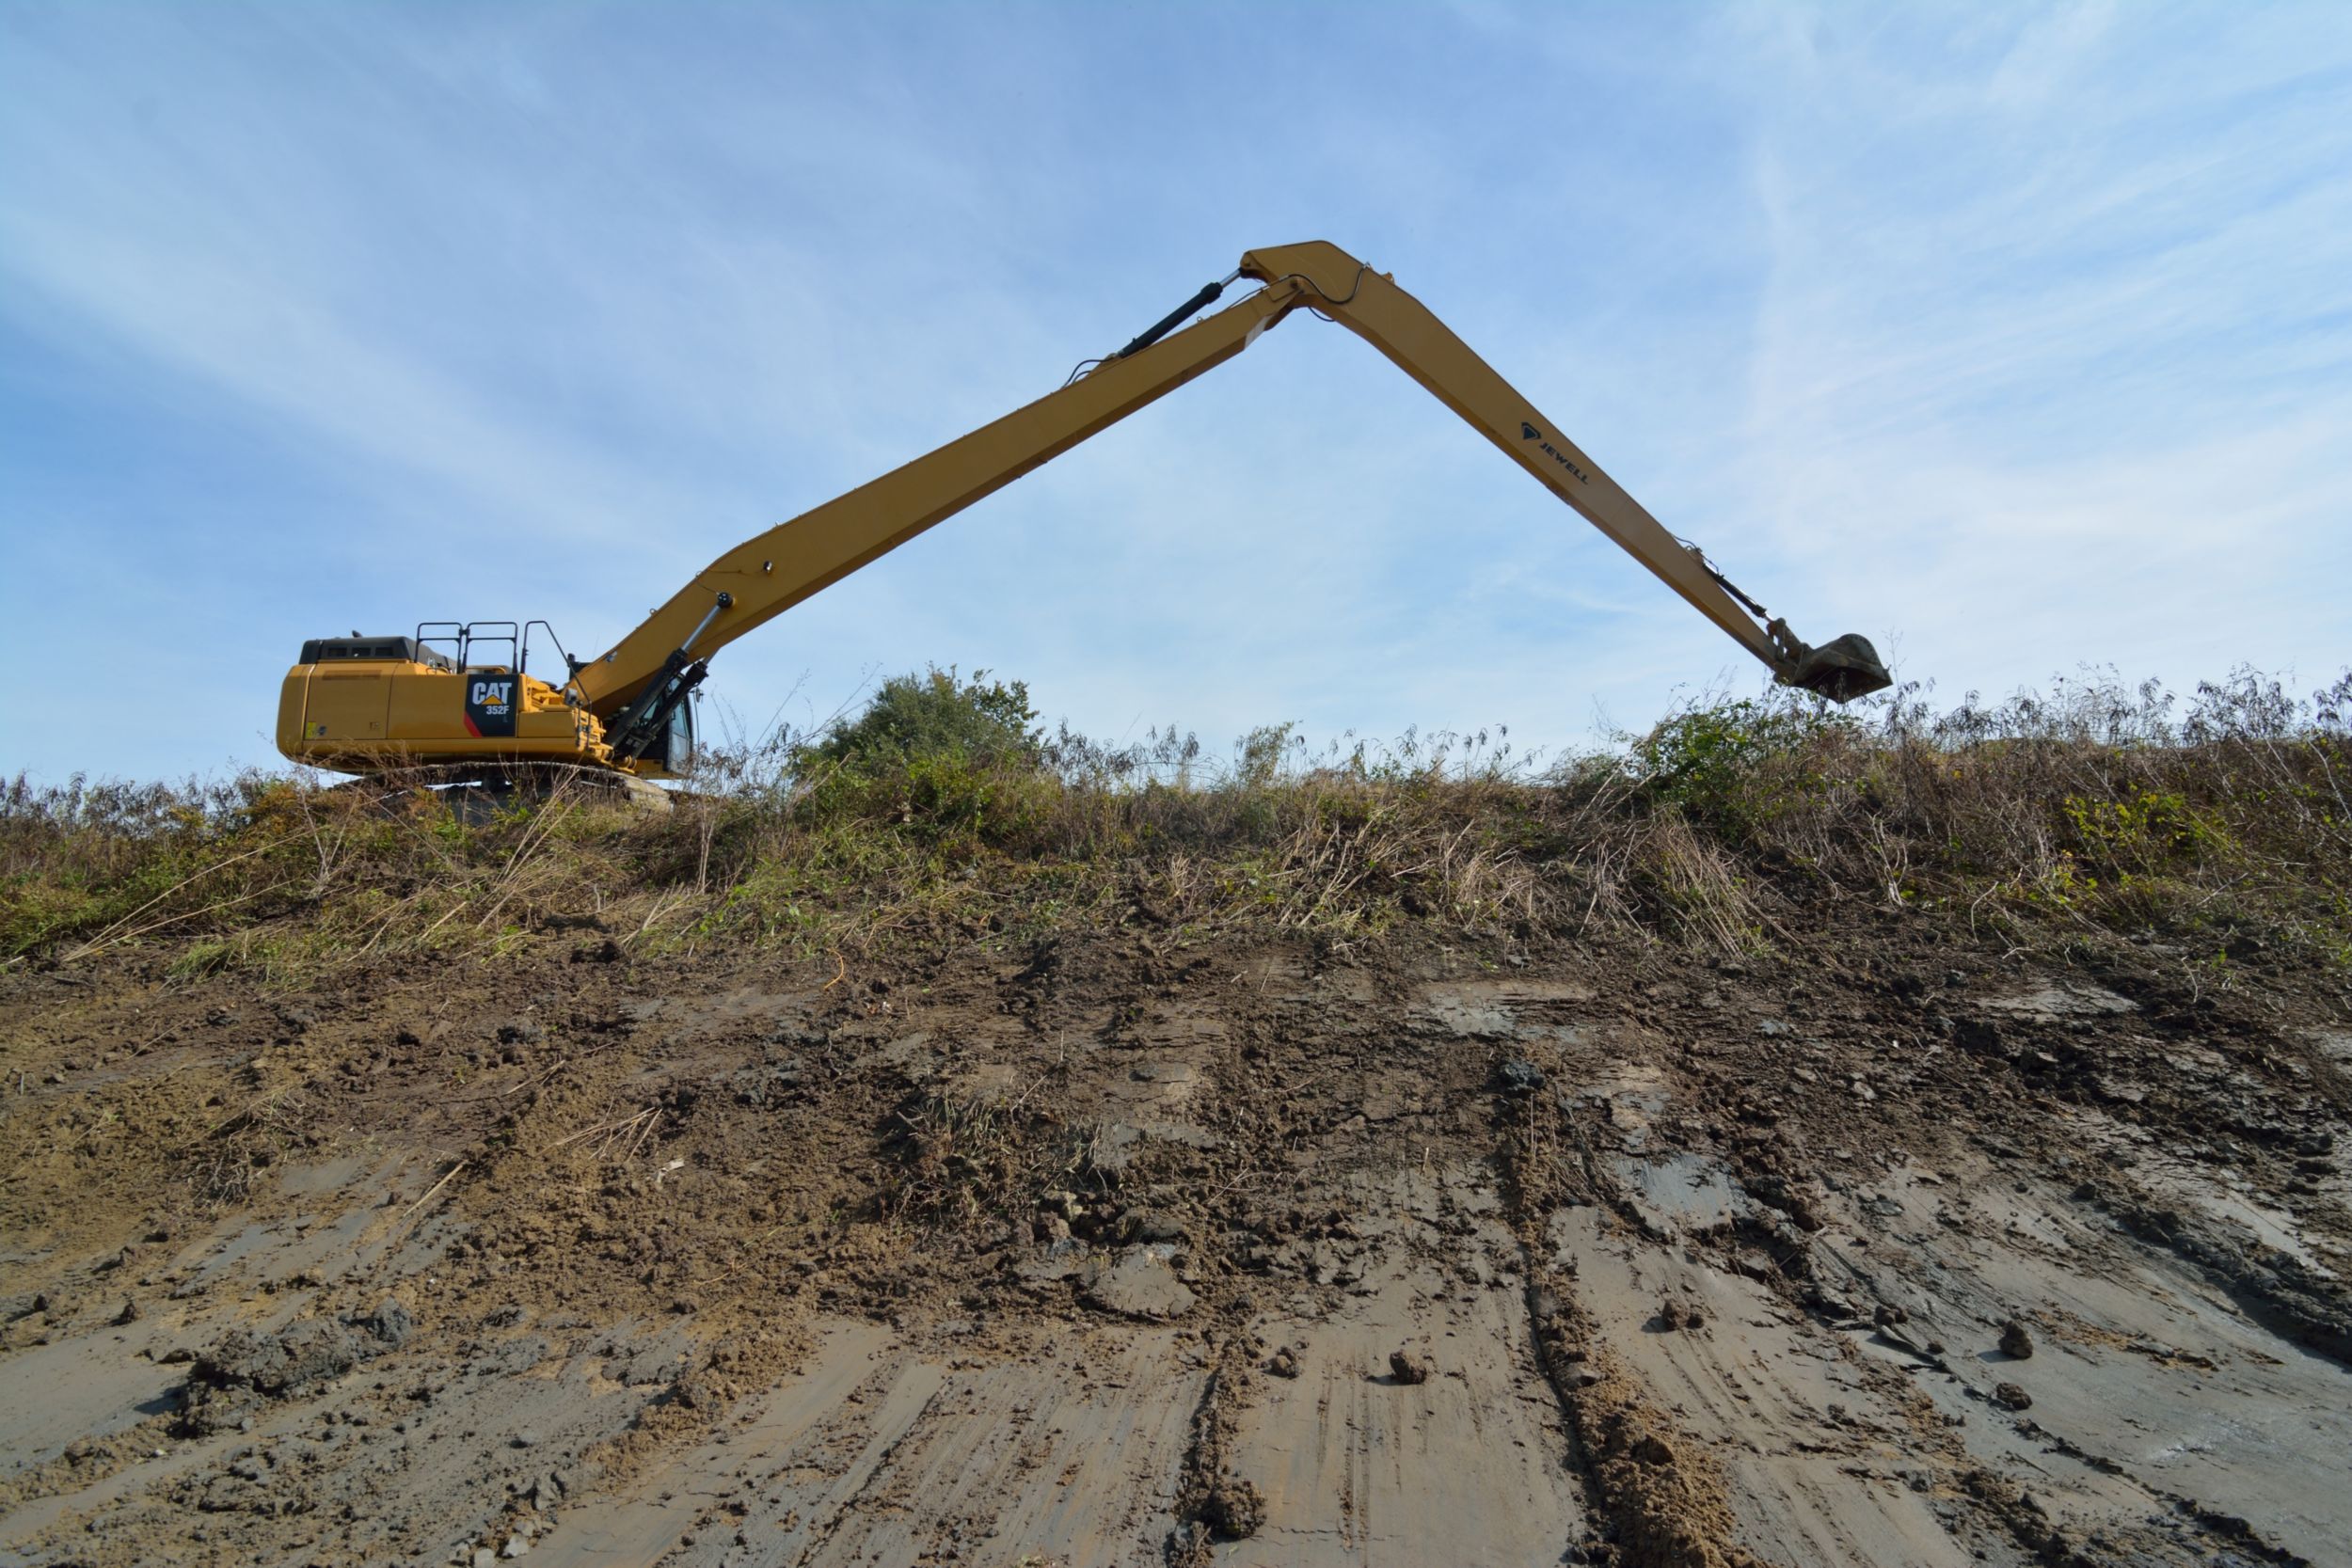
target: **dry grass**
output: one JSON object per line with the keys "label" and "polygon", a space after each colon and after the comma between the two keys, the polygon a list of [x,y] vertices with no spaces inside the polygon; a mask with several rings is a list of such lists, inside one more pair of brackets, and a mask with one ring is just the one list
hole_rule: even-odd
{"label": "dry grass", "polygon": [[892,1113],[886,1136],[899,1162],[896,1180],[882,1203],[889,1215],[965,1223],[997,1212],[1026,1212],[1042,1192],[1071,1185],[1088,1152],[1084,1134],[1033,1106],[1031,1095],[991,1098],[950,1092],[922,1094]]}
{"label": "dry grass", "polygon": [[2225,961],[2249,942],[2339,964],[2352,960],[2352,675],[2303,701],[2243,673],[2182,703],[2162,690],[2095,680],[1937,714],[1908,691],[1845,712],[1790,696],[1694,705],[1613,752],[1537,768],[1476,737],[1434,736],[1308,756],[1282,728],[1247,737],[1230,768],[1209,768],[1189,739],[1112,753],[1070,736],[983,760],[951,751],[864,767],[780,745],[726,754],[668,816],[635,815],[590,794],[560,795],[534,809],[483,813],[420,792],[401,799],[262,773],[202,786],[14,784],[0,793],[0,958],[69,964],[128,951],[183,976],[229,968],[288,983],[418,950],[492,957],[532,932],[565,930],[640,951],[774,942],[815,957],[973,939],[1022,941],[1089,922],[1193,935],[1268,927],[1336,944],[1377,940],[1405,922],[1505,940],[1603,931],[1730,955],[1772,945],[1788,911],[1827,901],[1931,912],[2025,942],[2089,927],[2170,934]]}

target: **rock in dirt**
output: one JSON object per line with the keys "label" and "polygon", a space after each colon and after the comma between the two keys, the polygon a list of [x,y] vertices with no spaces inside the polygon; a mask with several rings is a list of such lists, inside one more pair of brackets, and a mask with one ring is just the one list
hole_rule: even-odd
{"label": "rock in dirt", "polygon": [[1433,1365],[1426,1349],[1406,1346],[1392,1352],[1390,1357],[1390,1367],[1395,1382],[1406,1385],[1419,1385],[1426,1382],[1434,1372]]}
{"label": "rock in dirt", "polygon": [[2029,1332],[2023,1321],[2011,1320],[2004,1325],[1999,1343],[1999,1349],[2003,1354],[2014,1359],[2031,1358],[2036,1348]]}
{"label": "rock in dirt", "polygon": [[2033,1402],[2029,1394],[2014,1382],[2002,1382],[1995,1386],[1993,1397],[1996,1402],[2009,1409],[2021,1411],[2030,1407]]}
{"label": "rock in dirt", "polygon": [[1159,1321],[1175,1318],[1189,1310],[1195,1303],[1194,1293],[1180,1280],[1168,1259],[1150,1247],[1131,1248],[1114,1263],[1096,1266],[1087,1276],[1081,1298],[1096,1308],[1125,1316]]}
{"label": "rock in dirt", "polygon": [[1300,1375],[1300,1368],[1297,1358],[1291,1349],[1285,1347],[1277,1350],[1265,1364],[1265,1369],[1270,1374],[1287,1379],[1295,1379]]}

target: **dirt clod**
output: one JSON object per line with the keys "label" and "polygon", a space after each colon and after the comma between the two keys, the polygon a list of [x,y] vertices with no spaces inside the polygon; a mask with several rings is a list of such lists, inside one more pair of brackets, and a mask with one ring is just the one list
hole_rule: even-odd
{"label": "dirt clod", "polygon": [[1508,1094],[1530,1094],[1544,1087],[1548,1079],[1542,1069],[1530,1061],[1517,1057],[1505,1059],[1499,1065],[1496,1075],[1498,1085]]}
{"label": "dirt clod", "polygon": [[1167,1320],[1183,1316],[1195,1306],[1195,1293],[1184,1284],[1167,1259],[1145,1247],[1131,1248],[1115,1262],[1095,1265],[1086,1275],[1080,1297],[1089,1305],[1106,1312],[1141,1319]]}
{"label": "dirt clod", "polygon": [[2003,1326],[1999,1342],[1999,1349],[2002,1354],[2012,1359],[2028,1359],[2034,1354],[2035,1345],[2029,1330],[2022,1321],[2012,1319]]}
{"label": "dirt clod", "polygon": [[1426,1348],[1407,1345],[1391,1352],[1388,1361],[1395,1383],[1406,1385],[1424,1384],[1433,1375],[1434,1366]]}
{"label": "dirt clod", "polygon": [[361,1358],[360,1343],[338,1323],[309,1319],[270,1335],[234,1329],[194,1361],[186,1388],[182,1421],[190,1433],[201,1435],[241,1425],[260,1402],[292,1396],[348,1372]]}
{"label": "dirt clod", "polygon": [[364,1322],[363,1326],[387,1348],[397,1349],[405,1344],[414,1331],[415,1323],[413,1316],[396,1298],[386,1296]]}
{"label": "dirt clod", "polygon": [[1265,1507],[1263,1496],[1254,1483],[1243,1478],[1229,1475],[1221,1478],[1212,1488],[1202,1505],[1201,1516],[1218,1539],[1238,1540],[1252,1536],[1265,1522]]}

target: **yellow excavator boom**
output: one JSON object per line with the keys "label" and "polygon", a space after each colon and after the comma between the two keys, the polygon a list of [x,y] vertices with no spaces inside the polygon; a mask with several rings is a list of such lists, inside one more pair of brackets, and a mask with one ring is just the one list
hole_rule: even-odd
{"label": "yellow excavator boom", "polygon": [[[1306,308],[1354,330],[1786,681],[1844,701],[1889,684],[1872,648],[1857,636],[1812,648],[1730,585],[1697,550],[1676,538],[1516,389],[1393,279],[1325,242],[1248,251],[1237,270],[1056,391],[727,551],[602,655],[576,663],[560,689],[503,666],[430,660],[419,646],[382,657],[399,639],[365,639],[348,655],[320,639],[287,678],[278,731],[287,755],[361,772],[395,760],[479,763],[505,755],[521,762],[572,762],[656,776],[674,770],[684,704],[720,648],[1087,438],[1236,355],[1294,310]],[[354,698],[365,679],[387,682],[380,707],[372,692],[354,710],[409,716],[369,738],[343,714],[310,715],[312,699]],[[476,698],[485,673],[517,678],[510,727],[493,716],[488,734]],[[1180,330],[1175,326],[1244,277],[1263,286],[1225,309]]]}

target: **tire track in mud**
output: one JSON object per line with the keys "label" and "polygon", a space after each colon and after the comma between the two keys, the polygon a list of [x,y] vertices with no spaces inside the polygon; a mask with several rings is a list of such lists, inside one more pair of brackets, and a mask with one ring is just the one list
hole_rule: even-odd
{"label": "tire track in mud", "polygon": [[2294,1256],[2275,1252],[2258,1260],[2249,1258],[2246,1249],[2215,1233],[2216,1226],[2174,1209],[2162,1208],[2139,1196],[2093,1192],[2090,1200],[2112,1215],[2120,1227],[2140,1240],[2167,1250],[2199,1271],[2254,1321],[2273,1332],[2352,1370],[2352,1312],[2346,1309],[2340,1291],[2334,1291]]}
{"label": "tire track in mud", "polygon": [[[980,959],[824,990],[832,974],[726,969],[698,1001],[590,990],[539,1015],[638,1019],[506,1063],[485,1018],[482,1105],[464,1140],[412,1152],[393,1214],[461,1154],[473,1162],[430,1223],[446,1267],[411,1249],[420,1336],[398,1386],[334,1399],[371,1420],[320,1445],[315,1415],[287,1406],[238,1444],[346,1472],[290,1471],[308,1497],[363,1516],[339,1543],[355,1563],[531,1523],[501,1488],[561,1463],[583,1490],[543,1489],[537,1560],[597,1561],[605,1528],[696,1568],[740,1560],[738,1527],[778,1561],[909,1558],[947,1542],[964,1557],[1227,1567],[1460,1560],[1633,1565],[2154,1563],[2328,1560],[2343,1505],[2294,1467],[2336,1434],[2323,1398],[2342,1374],[2227,1310],[2228,1282],[2177,1243],[2117,1222],[2180,1212],[2225,1265],[2288,1280],[2185,1176],[2079,1153],[2067,1139],[2223,1135],[2154,1082],[2189,1046],[2027,1020],[1999,997],[1999,1052],[1881,1021],[1858,989],[1792,1007],[1800,988],[1565,948],[1526,961],[1431,949],[1341,966],[1299,945],[1241,945],[1184,960],[1075,939],[1008,976]],[[226,1452],[162,1459],[204,1486],[101,1480],[106,1460],[18,1475],[26,1488],[75,1485],[103,1530],[51,1543],[110,1564],[203,1541],[257,1554],[310,1526],[202,1510]],[[238,1223],[288,1223],[266,1265],[286,1313],[364,1312],[389,1279],[296,1279],[341,1234],[336,1206],[273,1181]],[[563,1374],[611,1410],[576,1446],[540,1404],[510,1406],[542,1441],[509,1450],[483,1417],[539,1387],[527,1370],[459,1381],[455,1370],[543,1325],[577,1365]],[[137,1265],[78,1275],[79,1314],[27,1309],[0,1373],[111,1344],[99,1319]],[[167,1274],[211,1285],[219,1310],[265,1276],[242,1240],[216,1259],[154,1260],[140,1338],[189,1312]],[[1167,1314],[1121,1315],[1088,1272],[1148,1255],[1187,1289]],[[814,1375],[842,1324],[893,1367],[889,1413]],[[640,1152],[593,1161],[545,1145],[660,1103],[669,1114]],[[892,1129],[930,1106],[987,1111],[979,1141],[927,1152]],[[414,1009],[311,1029],[322,1069],[389,1034]],[[429,1047],[392,1046],[401,1091],[371,1090],[393,1115],[443,1082]],[[2229,1090],[2254,1131],[2304,1114],[2291,1079]],[[1990,1349],[2006,1319],[2031,1322],[2042,1354],[2016,1366]],[[442,1455],[447,1478],[334,1459],[335,1454]],[[2074,1080],[2149,1095],[2145,1128],[2103,1089],[2056,1099]],[[2032,1418],[1987,1400],[1996,1377],[2031,1386]],[[1393,1351],[1433,1341],[1424,1378],[1391,1376]],[[633,1316],[660,1347],[629,1353],[618,1329]],[[2112,1201],[2066,1195],[2087,1174]],[[2300,1214],[2272,1183],[2265,1214]]]}
{"label": "tire track in mud", "polygon": [[[831,1497],[803,1523],[807,1538],[791,1560],[791,1568],[802,1568],[818,1559],[838,1538],[860,1503],[875,1494],[878,1486],[887,1488],[892,1466],[901,1450],[929,1439],[928,1428],[951,1396],[945,1383],[931,1392],[892,1437],[876,1447],[870,1441],[850,1468],[855,1479],[850,1487]],[[882,1381],[879,1375],[866,1385],[880,1393]],[[862,1392],[851,1396],[862,1403],[866,1396]]]}
{"label": "tire track in mud", "polygon": [[[2113,1551],[2092,1551],[2052,1520],[2048,1509],[2019,1484],[1980,1466],[1970,1466],[1961,1473],[1962,1486],[1996,1516],[2019,1544],[2042,1560],[2072,1568],[2130,1568],[2155,1556],[2126,1558]],[[2281,1568],[2315,1568],[2309,1558],[2265,1540],[2249,1520],[2218,1511],[2189,1497],[2154,1485],[2115,1460],[2089,1450],[2028,1419],[2018,1422],[2020,1431],[2095,1470],[2127,1480],[2171,1508],[2185,1522],[2226,1544],[2231,1551]]]}
{"label": "tire track in mud", "polygon": [[[1580,1147],[1574,1178],[1562,1171],[1560,1149],[1547,1147],[1543,1125],[1553,1118],[1548,1097],[1497,1098],[1497,1157],[1527,1274],[1526,1303],[1536,1355],[1571,1429],[1570,1452],[1590,1505],[1617,1558],[1633,1568],[1767,1568],[1735,1540],[1735,1516],[1720,1470],[1692,1435],[1680,1431],[1609,1349],[1576,1296],[1573,1276],[1546,1261],[1551,1215],[1570,1203],[1572,1186],[1590,1203],[1613,1195],[1594,1166],[1590,1147]],[[1498,1053],[1495,1076],[1511,1082],[1511,1065]]]}
{"label": "tire track in mud", "polygon": [[1635,1568],[1760,1568],[1761,1560],[1736,1544],[1730,1498],[1718,1469],[1694,1441],[1677,1429],[1598,1338],[1589,1320],[1564,1290],[1567,1281],[1540,1265],[1532,1265],[1527,1297],[1540,1361],[1572,1425],[1576,1459],[1595,1512],[1607,1521],[1619,1556]]}
{"label": "tire track in mud", "polygon": [[[1814,1243],[1820,1213],[1803,1228],[1757,1223],[1724,1212],[1694,1232],[1669,1227],[1614,1174],[1626,1161],[1604,1153],[1564,1103],[1559,1117],[1531,1099],[1499,1107],[1499,1155],[1530,1266],[1530,1311],[1558,1395],[1577,1432],[1577,1457],[1595,1507],[1613,1527],[1613,1561],[1749,1565],[1760,1560],[1741,1537],[1757,1525],[1753,1475],[1731,1486],[1706,1451],[1711,1442],[1749,1448],[1743,1407],[1721,1406],[1696,1429],[1665,1414],[1658,1389],[1627,1363],[1585,1299],[1579,1256],[1561,1246],[1562,1221],[1572,1237],[1607,1237],[1632,1262],[1630,1279],[1692,1273],[1730,1281],[1738,1274],[1766,1286],[1769,1298],[1835,1331],[1856,1330],[1956,1384],[1967,1384],[1943,1345],[1907,1328],[1901,1302],[1921,1281],[1866,1266]],[[1909,1420],[1900,1449],[1913,1463],[1912,1488],[1933,1496],[1949,1541],[2008,1542],[2028,1560],[2093,1568],[2221,1558],[2291,1565],[2312,1560],[2269,1536],[2259,1524],[2183,1493],[1989,1400],[1990,1420],[2017,1433],[2019,1456],[2038,1448],[2119,1480],[2148,1512],[2086,1524],[2061,1482],[2056,1503],[1983,1461],[1951,1428],[1963,1418],[1943,1413],[1888,1360],[1863,1356],[1858,1370],[1878,1407]],[[2244,1307],[2246,1258],[2225,1243],[2202,1237],[2229,1267],[2217,1270],[2213,1257],[2180,1256],[2182,1261]],[[1866,1303],[1860,1318],[1833,1291],[1812,1283],[1815,1255],[1839,1264]],[[2247,1316],[2284,1338],[2309,1339],[2309,1314],[2249,1311]],[[1835,1443],[1838,1428],[1870,1427],[1872,1416],[1830,1405],[1823,1435]],[[1788,1187],[1769,1178],[1738,1180],[1738,1190],[1789,1198]],[[1684,1342],[1671,1295],[1651,1325]],[[1839,1331],[1829,1336],[1839,1355],[1853,1361],[1859,1344]],[[1687,1164],[1689,1156],[1657,1148],[1653,1169]],[[2139,1238],[2139,1227],[2103,1201],[2119,1232]],[[1724,1250],[1755,1246],[1755,1260],[1733,1268]],[[2213,1360],[2182,1352],[2170,1359],[2212,1372]],[[2139,1353],[2147,1341],[2103,1331],[2122,1349]],[[1851,1232],[1852,1216],[1840,1202],[1834,1211]]]}
{"label": "tire track in mud", "polygon": [[1181,1464],[1175,1511],[1178,1523],[1167,1537],[1163,1554],[1168,1568],[1209,1568],[1216,1542],[1246,1539],[1264,1523],[1264,1501],[1256,1485],[1229,1467],[1228,1451],[1234,1434],[1238,1412],[1253,1375],[1247,1340],[1239,1329],[1229,1325],[1190,1420],[1187,1443]]}
{"label": "tire track in mud", "polygon": [[[1574,1460],[1605,1539],[1589,1556],[1630,1568],[1772,1568],[1780,1559],[1758,1552],[1750,1537],[1768,1521],[1758,1513],[1781,1480],[1800,1518],[1804,1501],[1799,1479],[1743,1473],[1736,1483],[1715,1450],[1765,1455],[1771,1423],[1750,1420],[1751,1400],[1772,1393],[1813,1418],[1801,1395],[1766,1378],[1756,1396],[1731,1386],[1736,1406],[1710,1404],[1694,1414],[1664,1394],[1636,1365],[1634,1333],[1681,1339],[1710,1333],[1722,1301],[1704,1306],[1677,1292],[1736,1273],[1785,1306],[1813,1292],[1811,1242],[1800,1227],[1740,1214],[1734,1201],[1711,1212],[1692,1234],[1636,1195],[1620,1173],[1629,1168],[1683,1171],[1694,1157],[1648,1141],[1647,1117],[1633,1114],[1634,1135],[1617,1140],[1625,1148],[1644,1148],[1654,1166],[1633,1154],[1610,1151],[1565,1098],[1523,1093],[1497,1096],[1497,1155],[1529,1270],[1528,1309],[1541,1362],[1572,1428]],[[1617,1273],[1640,1280],[1646,1259],[1677,1283],[1651,1287],[1657,1315],[1636,1327],[1620,1300],[1607,1316],[1584,1297],[1589,1288],[1624,1293],[1625,1279],[1588,1287],[1583,1266],[1604,1260],[1592,1244],[1605,1236],[1627,1256]],[[1912,1409],[1913,1392],[1904,1386],[1890,1401],[1915,1419],[1909,1441],[1957,1471],[1966,1457],[1931,1414]],[[1937,1532],[1996,1539],[2015,1533],[2006,1516]],[[1871,1538],[1859,1534],[1840,1541],[1839,1560],[1876,1562]],[[1525,1067],[1497,1054],[1495,1078],[1502,1084],[1526,1083]],[[1718,1247],[1724,1243],[1751,1249],[1741,1268],[1726,1271]],[[1660,1111],[1677,1096],[1645,1078],[1650,1109]],[[1840,1435],[1830,1427],[1803,1448],[1836,1449]],[[1619,1114],[1613,1102],[1601,1117],[1613,1128]]]}

